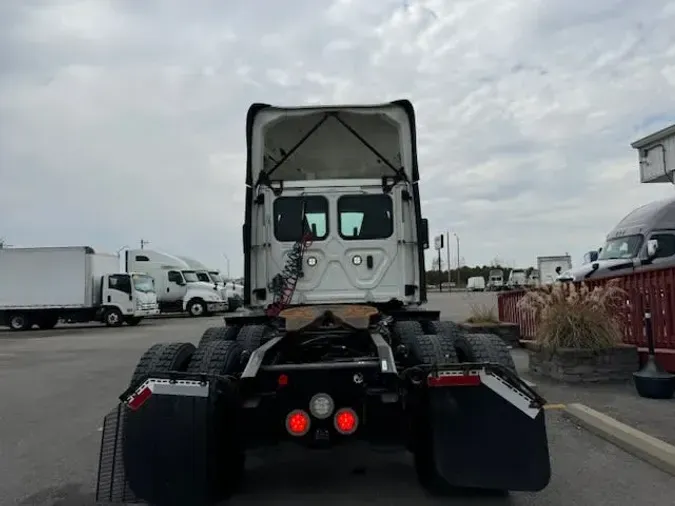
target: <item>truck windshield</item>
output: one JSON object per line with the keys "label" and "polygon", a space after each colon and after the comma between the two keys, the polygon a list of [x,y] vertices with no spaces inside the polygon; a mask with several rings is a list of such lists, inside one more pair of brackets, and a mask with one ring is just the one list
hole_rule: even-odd
{"label": "truck windshield", "polygon": [[224,283],[224,279],[216,272],[209,272],[209,274],[214,283]]}
{"label": "truck windshield", "polygon": [[146,293],[154,293],[155,291],[154,279],[151,276],[134,274],[132,275],[132,279],[134,290],[139,292]]}
{"label": "truck windshield", "polygon": [[598,257],[598,260],[623,259],[628,259],[636,257],[638,253],[644,237],[639,233],[638,235],[634,235],[617,238],[607,241]]}
{"label": "truck windshield", "polygon": [[183,271],[182,272],[184,277],[187,282],[197,282],[200,280],[199,279],[195,271],[189,271],[185,270]]}
{"label": "truck windshield", "polygon": [[199,281],[210,283],[212,282],[212,280],[208,273],[204,272],[197,272],[196,275]]}

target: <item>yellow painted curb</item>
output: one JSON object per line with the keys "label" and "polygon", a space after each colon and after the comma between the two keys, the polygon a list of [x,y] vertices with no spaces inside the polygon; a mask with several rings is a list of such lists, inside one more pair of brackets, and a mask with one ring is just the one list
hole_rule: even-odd
{"label": "yellow painted curb", "polygon": [[631,454],[674,476],[675,476],[675,447],[663,441],[642,432],[602,413],[594,410],[582,404],[574,403],[566,406],[565,413],[591,432],[607,440]]}

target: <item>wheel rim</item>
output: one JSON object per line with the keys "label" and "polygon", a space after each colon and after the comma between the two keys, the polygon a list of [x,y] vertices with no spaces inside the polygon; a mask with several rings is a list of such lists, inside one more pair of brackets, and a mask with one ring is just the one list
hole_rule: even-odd
{"label": "wheel rim", "polygon": [[13,329],[18,330],[22,329],[25,325],[25,319],[21,316],[13,316],[10,323]]}
{"label": "wheel rim", "polygon": [[200,303],[196,303],[191,306],[191,313],[195,316],[199,316],[204,313],[203,312],[203,307]]}
{"label": "wheel rim", "polygon": [[112,325],[116,325],[119,321],[119,316],[116,312],[112,312],[108,314],[108,323]]}

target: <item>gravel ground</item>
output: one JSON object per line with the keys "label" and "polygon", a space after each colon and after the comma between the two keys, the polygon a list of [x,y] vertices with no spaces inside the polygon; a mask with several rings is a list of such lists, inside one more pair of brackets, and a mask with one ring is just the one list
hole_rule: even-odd
{"label": "gravel ground", "polygon": [[[92,506],[102,417],[114,406],[116,398],[124,387],[141,353],[153,342],[181,340],[196,342],[204,329],[220,322],[220,318],[205,319],[166,319],[144,322],[139,327],[112,329],[83,326],[18,334],[0,332],[0,477],[0,504],[4,506]],[[274,451],[252,454],[249,464],[249,479],[243,494],[233,499],[229,504],[362,504],[391,505],[406,504],[485,505],[490,504],[572,506],[631,506],[661,506],[672,502],[675,479],[579,428],[554,411],[549,411],[548,424],[554,475],[550,487],[538,494],[515,493],[508,499],[462,497],[439,500],[425,496],[415,481],[409,457],[404,453],[378,454],[363,451],[326,453],[320,452]],[[458,315],[461,302],[467,307],[465,298],[461,297],[454,305]],[[353,473],[359,467],[365,467],[365,473]],[[448,303],[440,297],[440,305]]]}

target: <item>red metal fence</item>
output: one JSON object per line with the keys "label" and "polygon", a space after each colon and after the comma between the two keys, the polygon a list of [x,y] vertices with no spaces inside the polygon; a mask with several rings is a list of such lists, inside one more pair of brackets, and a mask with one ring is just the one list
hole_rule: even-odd
{"label": "red metal fence", "polygon": [[[624,323],[624,342],[646,348],[647,344],[644,329],[644,308],[647,303],[651,309],[655,346],[661,362],[668,361],[668,369],[675,368],[675,267],[661,269],[653,269],[617,277],[619,287],[627,293],[625,304],[617,308]],[[536,335],[536,324],[532,316],[517,308],[517,302],[526,294],[524,290],[501,293],[498,298],[499,317],[501,321],[519,324],[522,338],[531,339]],[[608,283],[608,278],[588,282],[590,288]],[[670,365],[671,360],[674,365]]]}

